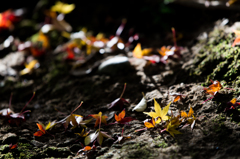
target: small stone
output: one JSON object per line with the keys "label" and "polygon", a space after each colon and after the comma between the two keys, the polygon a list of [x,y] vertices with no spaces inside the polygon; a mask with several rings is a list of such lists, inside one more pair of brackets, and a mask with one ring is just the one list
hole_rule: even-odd
{"label": "small stone", "polygon": [[44,144],[44,143],[34,140],[31,141],[31,142],[34,146],[38,147],[42,147]]}
{"label": "small stone", "polygon": [[148,99],[148,102],[153,100],[154,99],[159,99],[163,98],[162,92],[161,94],[160,91],[156,89],[152,91],[147,93],[146,96],[149,100],[150,99],[149,101]]}
{"label": "small stone", "polygon": [[17,141],[17,135],[13,133],[9,133],[5,134],[2,138],[2,142],[3,144],[7,144],[16,143]]}
{"label": "small stone", "polygon": [[131,67],[130,63],[127,57],[123,56],[116,56],[114,57],[109,59],[101,63],[99,67],[98,68],[98,72],[101,74],[115,75],[126,72],[126,71],[130,69]]}
{"label": "small stone", "polygon": [[136,141],[125,141],[127,142],[123,143],[123,146],[127,145],[131,145],[136,143]]}

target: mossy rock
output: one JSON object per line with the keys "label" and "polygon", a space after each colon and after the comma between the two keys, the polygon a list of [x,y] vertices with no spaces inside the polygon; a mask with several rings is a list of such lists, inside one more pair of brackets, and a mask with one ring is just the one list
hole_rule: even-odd
{"label": "mossy rock", "polygon": [[215,80],[221,81],[223,85],[228,85],[232,87],[237,88],[240,84],[240,75],[239,77],[240,69],[240,49],[238,46],[232,47],[233,42],[236,37],[234,33],[227,33],[224,28],[217,27],[208,34],[208,39],[201,44],[202,46],[199,52],[195,57],[193,64],[193,66],[190,70],[190,75],[195,77],[200,78],[205,80],[205,85],[209,85],[210,79]]}

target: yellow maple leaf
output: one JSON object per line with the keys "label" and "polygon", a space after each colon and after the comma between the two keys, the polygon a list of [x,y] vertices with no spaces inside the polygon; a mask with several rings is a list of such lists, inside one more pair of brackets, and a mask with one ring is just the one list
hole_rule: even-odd
{"label": "yellow maple leaf", "polygon": [[148,115],[155,119],[156,118],[158,118],[156,122],[157,124],[161,122],[162,120],[165,121],[169,119],[169,115],[168,117],[167,115],[171,102],[165,107],[164,107],[162,110],[160,106],[154,98],[154,106],[155,112],[143,112],[143,113]]}
{"label": "yellow maple leaf", "polygon": [[20,70],[20,75],[25,75],[29,73],[33,70],[36,65],[40,65],[39,64],[38,60],[32,60],[29,64],[25,64],[25,70],[24,68],[21,72]]}
{"label": "yellow maple leaf", "polygon": [[133,56],[137,58],[143,58],[141,57],[149,55],[152,51],[152,49],[150,48],[146,48],[142,50],[141,45],[139,42],[134,49],[133,52]]}
{"label": "yellow maple leaf", "polygon": [[63,3],[59,1],[55,3],[55,5],[51,7],[51,11],[59,12],[60,13],[67,14],[71,12],[75,7],[75,5],[73,4],[69,4]]}
{"label": "yellow maple leaf", "polygon": [[180,123],[177,122],[173,124],[171,121],[170,121],[168,125],[167,126],[166,131],[168,131],[174,138],[174,134],[182,134],[182,133],[175,129],[179,126]]}

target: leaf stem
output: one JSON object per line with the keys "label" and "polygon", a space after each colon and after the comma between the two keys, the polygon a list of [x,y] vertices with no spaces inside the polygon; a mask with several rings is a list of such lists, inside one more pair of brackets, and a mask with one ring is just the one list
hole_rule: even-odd
{"label": "leaf stem", "polygon": [[101,124],[102,112],[101,111],[100,120],[99,126],[99,130],[100,132]]}
{"label": "leaf stem", "polygon": [[173,39],[174,45],[177,50],[177,48],[176,35],[175,28],[172,27]]}
{"label": "leaf stem", "polygon": [[34,97],[35,96],[35,92],[34,92],[32,97],[31,98],[26,104],[21,111],[20,114],[24,114],[22,113],[23,111],[31,101]]}
{"label": "leaf stem", "polygon": [[11,93],[9,101],[9,110],[10,108],[12,99],[13,93]]}
{"label": "leaf stem", "polygon": [[121,99],[125,91],[126,87],[126,82],[124,85],[124,88],[120,96],[120,100]]}
{"label": "leaf stem", "polygon": [[71,112],[72,115],[78,108],[80,108],[83,102],[84,101],[81,101],[80,105]]}

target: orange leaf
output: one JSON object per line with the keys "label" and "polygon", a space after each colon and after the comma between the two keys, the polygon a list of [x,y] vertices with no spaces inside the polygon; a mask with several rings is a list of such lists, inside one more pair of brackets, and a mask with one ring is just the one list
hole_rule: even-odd
{"label": "orange leaf", "polygon": [[37,123],[37,125],[40,131],[42,131],[45,135],[45,130],[42,125]]}
{"label": "orange leaf", "polygon": [[188,115],[185,111],[181,111],[181,117],[186,118],[192,117],[194,113],[193,109],[192,108],[191,106],[190,109],[188,113]]}
{"label": "orange leaf", "polygon": [[116,115],[115,113],[115,120],[117,121],[121,121],[125,116],[125,109],[120,113],[118,114],[120,115]]}
{"label": "orange leaf", "polygon": [[83,151],[88,151],[92,149],[90,146],[85,146],[83,149]]}
{"label": "orange leaf", "polygon": [[161,56],[163,56],[167,55],[167,52],[170,51],[169,47],[162,46],[161,49],[159,49],[157,50]]}
{"label": "orange leaf", "polygon": [[41,136],[45,134],[46,134],[46,132],[42,125],[37,123],[37,125],[39,129],[40,130],[36,132],[35,131],[34,136]]}
{"label": "orange leaf", "polygon": [[96,119],[95,126],[94,126],[95,128],[98,124],[99,125],[100,120],[101,118],[101,123],[107,124],[106,118],[108,117],[106,116],[102,116],[102,112],[100,112],[97,114],[89,115]]}
{"label": "orange leaf", "polygon": [[187,118],[188,115],[187,114],[185,111],[181,111],[181,117]]}
{"label": "orange leaf", "polygon": [[230,101],[232,104],[235,104],[237,100],[238,99],[234,98]]}
{"label": "orange leaf", "polygon": [[215,95],[222,87],[222,86],[219,81],[214,81],[213,84],[211,84],[208,88],[204,88],[204,89],[206,92],[207,93],[213,95]]}
{"label": "orange leaf", "polygon": [[240,43],[240,37],[237,37],[234,41],[232,45],[232,47],[233,47],[238,44]]}
{"label": "orange leaf", "polygon": [[34,136],[38,136],[39,137],[45,134],[44,132],[43,134],[43,132],[39,130],[40,131],[35,132],[34,135]]}
{"label": "orange leaf", "polygon": [[188,117],[189,117],[193,116],[194,112],[191,106],[190,109],[188,113]]}
{"label": "orange leaf", "polygon": [[180,101],[181,95],[179,95],[175,97],[173,102],[177,102],[179,99]]}
{"label": "orange leaf", "polygon": [[154,128],[155,126],[155,121],[152,117],[152,123],[148,122],[144,122],[144,125],[148,128]]}
{"label": "orange leaf", "polygon": [[15,149],[17,147],[17,143],[13,145],[11,144],[9,145],[10,149]]}

